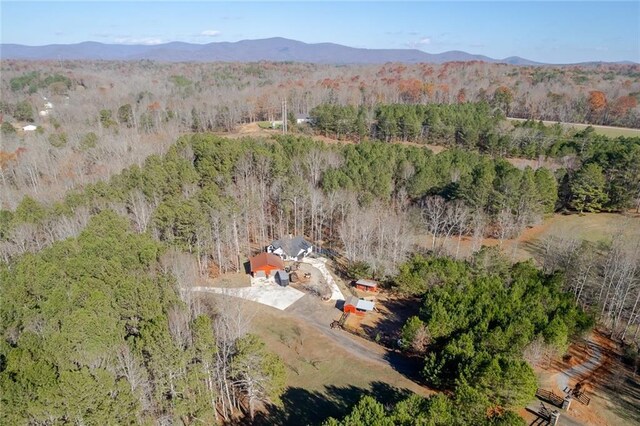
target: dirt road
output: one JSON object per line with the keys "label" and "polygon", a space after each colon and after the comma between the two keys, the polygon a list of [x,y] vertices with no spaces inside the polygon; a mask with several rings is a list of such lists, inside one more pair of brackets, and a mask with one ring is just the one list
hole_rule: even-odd
{"label": "dirt road", "polygon": [[556,377],[558,388],[562,390],[570,386],[569,380],[575,380],[576,383],[587,377],[601,365],[602,361],[602,353],[600,347],[592,342],[588,343],[590,355],[588,359],[581,363],[570,368],[563,370]]}
{"label": "dirt road", "polygon": [[386,349],[382,346],[359,337],[337,328],[331,330],[330,323],[341,315],[341,311],[336,308],[335,302],[324,302],[308,294],[284,311],[301,319],[351,353],[365,360],[383,364],[390,367],[415,382],[419,382],[420,365],[401,354]]}

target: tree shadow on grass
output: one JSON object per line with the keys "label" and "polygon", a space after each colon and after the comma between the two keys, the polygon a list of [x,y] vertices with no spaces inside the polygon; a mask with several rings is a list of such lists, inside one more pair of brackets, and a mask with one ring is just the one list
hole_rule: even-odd
{"label": "tree shadow on grass", "polygon": [[379,334],[384,336],[394,343],[400,336],[400,332],[405,323],[411,316],[418,315],[422,302],[420,297],[406,297],[404,298],[391,298],[378,300],[376,308],[384,313],[379,321],[373,326],[363,325],[362,328],[371,338],[375,338]]}
{"label": "tree shadow on grass", "polygon": [[385,358],[393,369],[408,379],[422,386],[433,388],[433,385],[427,382],[423,377],[422,372],[424,365],[424,358],[417,356],[408,356],[401,352],[397,351],[389,351],[385,354]]}
{"label": "tree shadow on grass", "polygon": [[335,386],[325,386],[325,391],[311,391],[297,387],[289,387],[281,397],[281,406],[270,404],[266,406],[264,412],[258,413],[253,421],[247,418],[231,424],[236,425],[280,425],[284,426],[313,425],[319,425],[330,417],[340,418],[349,413],[354,405],[365,395],[370,395],[385,404],[394,404],[409,396],[411,392],[406,389],[400,389],[381,382],[373,382],[368,389],[354,386],[339,387]]}

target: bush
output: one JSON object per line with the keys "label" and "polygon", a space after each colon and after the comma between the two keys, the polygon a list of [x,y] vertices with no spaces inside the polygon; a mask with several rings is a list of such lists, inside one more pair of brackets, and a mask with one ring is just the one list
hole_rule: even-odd
{"label": "bush", "polygon": [[16,131],[14,127],[11,123],[7,122],[3,122],[0,128],[1,133],[6,136],[9,135],[16,134]]}
{"label": "bush", "polygon": [[346,269],[346,274],[348,278],[353,279],[367,278],[371,277],[371,268],[369,264],[363,261],[356,261],[358,262],[353,262],[349,264]]}

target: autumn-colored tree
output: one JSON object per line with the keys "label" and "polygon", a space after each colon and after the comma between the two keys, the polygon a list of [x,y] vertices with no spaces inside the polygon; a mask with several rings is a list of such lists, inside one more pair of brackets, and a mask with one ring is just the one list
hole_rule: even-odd
{"label": "autumn-colored tree", "polygon": [[513,94],[512,90],[505,86],[500,86],[494,91],[493,101],[495,105],[502,109],[504,113],[508,116],[510,109],[510,105],[513,100]]}
{"label": "autumn-colored tree", "polygon": [[620,117],[624,117],[629,111],[629,110],[634,108],[639,104],[636,98],[632,96],[624,96],[619,98],[615,102],[613,106],[613,112],[616,116]]}
{"label": "autumn-colored tree", "polygon": [[593,112],[599,112],[603,110],[607,106],[607,102],[606,95],[601,91],[589,91],[589,97],[588,101],[590,110]]}
{"label": "autumn-colored tree", "polygon": [[435,85],[434,84],[429,82],[424,84],[423,89],[424,93],[430,98],[432,98],[434,94],[435,89]]}
{"label": "autumn-colored tree", "polygon": [[400,80],[398,86],[400,94],[404,101],[414,103],[419,101],[421,96],[422,90],[422,82],[417,79],[408,79],[406,80]]}
{"label": "autumn-colored tree", "polygon": [[458,91],[457,98],[457,102],[460,103],[464,103],[466,100],[466,92],[464,88],[462,88]]}

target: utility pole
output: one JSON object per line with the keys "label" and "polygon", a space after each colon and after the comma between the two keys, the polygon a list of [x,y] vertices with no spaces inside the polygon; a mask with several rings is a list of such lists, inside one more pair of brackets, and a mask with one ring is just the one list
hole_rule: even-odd
{"label": "utility pole", "polygon": [[287,134],[287,104],[286,97],[282,102],[282,120],[283,124],[282,125],[282,130],[283,134]]}

